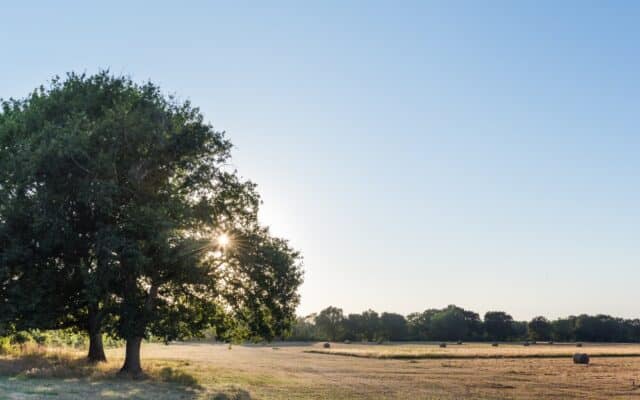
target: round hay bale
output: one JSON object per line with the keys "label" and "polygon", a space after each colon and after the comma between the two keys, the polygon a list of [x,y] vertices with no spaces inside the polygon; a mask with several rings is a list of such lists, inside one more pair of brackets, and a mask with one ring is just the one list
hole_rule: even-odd
{"label": "round hay bale", "polygon": [[325,342],[323,345],[323,348],[327,349],[331,347],[330,343],[329,342]]}
{"label": "round hay bale", "polygon": [[584,345],[582,343],[578,343],[577,342],[576,347],[581,347]]}
{"label": "round hay bale", "polygon": [[500,345],[496,342],[494,342],[493,344],[492,342],[492,347],[497,347]]}
{"label": "round hay bale", "polygon": [[445,343],[440,343],[439,346],[441,348],[446,348],[447,346],[447,344]]}
{"label": "round hay bale", "polygon": [[589,364],[590,358],[589,360],[589,356],[585,353],[575,353],[573,356],[573,360],[574,364]]}
{"label": "round hay bale", "polygon": [[351,344],[351,341],[347,339],[347,340],[344,341],[344,344]]}

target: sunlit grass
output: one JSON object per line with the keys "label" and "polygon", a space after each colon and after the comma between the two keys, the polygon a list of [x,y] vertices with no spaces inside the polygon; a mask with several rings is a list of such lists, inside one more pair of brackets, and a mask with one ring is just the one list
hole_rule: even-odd
{"label": "sunlit grass", "polygon": [[[110,357],[108,362],[96,363],[88,362],[85,351],[62,347],[50,348],[30,345],[25,347],[16,349],[10,353],[0,358],[0,375],[22,378],[59,379],[77,379],[81,378],[94,380],[107,379],[115,379],[123,361],[122,357]],[[186,386],[197,386],[197,380],[179,369],[189,363],[176,360],[147,360],[145,367],[146,378],[152,381],[176,383]]]}
{"label": "sunlit grass", "polygon": [[18,393],[29,396],[57,396],[61,389],[67,394],[67,398],[77,398],[69,393],[78,392],[78,399],[95,398],[131,398],[161,400],[177,398],[192,399],[250,399],[247,391],[242,388],[270,385],[279,385],[286,386],[286,383],[268,374],[230,369],[201,360],[191,360],[178,358],[162,359],[166,351],[157,352],[157,349],[167,350],[166,346],[151,344],[145,344],[143,357],[144,378],[136,381],[117,375],[122,364],[124,352],[121,348],[107,349],[108,361],[96,364],[88,362],[86,358],[86,351],[67,347],[57,347],[49,348],[32,344],[28,344],[24,346],[12,348],[10,352],[0,357],[0,399],[4,399],[3,394]]}

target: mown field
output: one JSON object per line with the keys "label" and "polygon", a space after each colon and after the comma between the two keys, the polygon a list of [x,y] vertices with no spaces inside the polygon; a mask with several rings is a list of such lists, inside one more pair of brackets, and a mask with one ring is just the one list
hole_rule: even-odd
{"label": "mown field", "polygon": [[365,344],[333,344],[330,349],[318,348],[313,348],[306,351],[311,353],[383,359],[468,359],[485,358],[489,359],[500,358],[563,358],[570,357],[577,352],[584,352],[592,356],[605,357],[640,357],[640,345],[618,344],[580,344],[580,348],[576,343],[558,343],[550,344],[544,343],[532,344],[526,347],[522,344],[498,343],[498,346],[493,346],[489,343],[463,343],[459,345],[455,343],[447,343],[445,348],[440,347],[438,343],[418,343],[416,344],[377,345]]}
{"label": "mown field", "polygon": [[[7,356],[0,358],[0,399],[218,399],[494,399],[617,399],[640,398],[640,345],[604,345],[586,344],[581,348],[563,344],[529,346],[500,344],[497,348],[486,344],[450,344],[443,349],[434,344],[381,345],[335,344],[328,351],[319,344],[291,344],[235,346],[230,349],[222,344],[189,343],[185,344],[144,344],[143,357],[149,378],[140,382],[116,378],[116,373],[122,360],[122,349],[109,349],[108,354],[109,362],[97,368],[86,365],[82,359],[83,353],[69,350],[53,350],[19,357]],[[594,355],[590,366],[574,365],[570,357],[576,350]]]}

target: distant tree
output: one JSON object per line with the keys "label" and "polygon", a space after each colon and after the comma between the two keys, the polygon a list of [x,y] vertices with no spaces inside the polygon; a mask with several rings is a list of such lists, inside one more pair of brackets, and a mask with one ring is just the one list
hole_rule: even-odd
{"label": "distant tree", "polygon": [[424,340],[423,324],[421,320],[422,316],[422,313],[415,312],[407,315],[406,320],[407,320],[408,336],[410,340],[418,341],[419,340]]}
{"label": "distant tree", "polygon": [[[294,333],[303,330],[316,332],[315,337],[356,340],[414,340],[418,341],[441,340],[523,340],[527,339],[540,340],[570,341],[574,340],[602,342],[640,342],[640,320],[616,318],[606,315],[584,315],[561,318],[550,322],[542,316],[534,318],[530,321],[514,321],[511,316],[503,312],[490,312],[486,314],[484,324],[476,313],[463,309],[454,305],[442,309],[429,309],[419,313],[411,313],[405,319],[402,315],[386,312],[379,316],[374,310],[368,310],[360,314],[350,314],[345,318],[340,309],[333,307],[326,309],[322,318],[315,318],[316,324],[311,323],[312,317],[306,318],[305,322],[299,317]],[[310,337],[311,333],[289,337]]]}
{"label": "distant tree", "polygon": [[469,329],[464,311],[464,310],[452,305],[434,314],[430,321],[430,327],[429,331],[431,340],[462,340],[468,337]]}
{"label": "distant tree", "polygon": [[528,336],[533,340],[542,341],[546,341],[551,339],[552,329],[551,323],[544,317],[539,316],[532,319],[528,324]]}
{"label": "distant tree", "polygon": [[633,319],[625,321],[626,331],[626,341],[633,342],[640,342],[640,319]]}
{"label": "distant tree", "polygon": [[484,319],[484,327],[489,340],[497,340],[502,341],[508,339],[512,333],[512,326],[513,320],[512,316],[504,312],[496,311],[490,311],[485,314]]}
{"label": "distant tree", "polygon": [[380,317],[380,329],[382,338],[393,341],[402,341],[407,340],[408,333],[407,324],[405,317],[399,314],[383,312]]}
{"label": "distant tree", "polygon": [[380,333],[380,321],[379,314],[373,310],[369,309],[369,310],[362,312],[361,316],[362,320],[362,337],[370,341],[374,340],[379,339]]}
{"label": "distant tree", "polygon": [[577,316],[575,327],[575,334],[576,340],[583,341],[597,341],[601,335],[599,323],[598,319],[594,316],[584,314]]}
{"label": "distant tree", "polygon": [[345,318],[343,322],[344,334],[344,338],[350,340],[362,340],[364,336],[364,321],[361,314],[351,313]]}
{"label": "distant tree", "polygon": [[412,313],[407,316],[407,319],[409,334],[412,340],[431,340],[432,336],[431,327],[431,323],[433,316],[440,312],[440,310],[434,309],[429,309],[419,313]]}
{"label": "distant tree", "polygon": [[464,309],[454,305],[451,305],[443,309],[428,309],[421,313],[412,313],[407,316],[408,336],[413,340],[478,340],[482,338],[483,332],[483,326],[478,314]]}
{"label": "distant tree", "polygon": [[315,320],[315,323],[319,331],[329,340],[334,341],[339,340],[342,334],[343,330],[344,315],[342,309],[333,306],[329,306],[318,314]]}
{"label": "distant tree", "polygon": [[516,321],[514,320],[511,324],[511,329],[510,340],[526,340],[528,337],[528,321]]}
{"label": "distant tree", "polygon": [[314,322],[316,318],[317,314],[312,314],[306,317],[297,317],[291,328],[291,331],[286,336],[286,340],[301,341],[308,341],[319,340],[320,336],[318,333],[317,328]]}
{"label": "distant tree", "polygon": [[482,321],[479,316],[479,314],[472,311],[462,309],[466,324],[467,328],[467,336],[463,339],[468,340],[478,340],[482,338],[483,332],[483,325]]}
{"label": "distant tree", "polygon": [[583,314],[577,317],[575,323],[575,339],[579,341],[609,342],[625,340],[623,322],[619,319],[614,318],[610,316],[601,314],[593,316]]}
{"label": "distant tree", "polygon": [[555,320],[551,322],[551,336],[553,340],[558,341],[571,341],[575,340],[575,327],[576,317],[572,316],[566,318],[560,318]]}

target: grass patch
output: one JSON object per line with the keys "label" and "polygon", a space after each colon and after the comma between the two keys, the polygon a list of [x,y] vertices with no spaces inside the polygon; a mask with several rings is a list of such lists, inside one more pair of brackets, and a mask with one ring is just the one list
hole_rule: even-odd
{"label": "grass patch", "polygon": [[[498,348],[486,343],[469,343],[440,349],[437,343],[418,343],[378,345],[352,345],[336,344],[325,350],[319,345],[310,345],[306,348],[278,345],[279,351],[263,346],[235,346],[230,352],[226,345],[194,343],[168,345],[150,344],[143,346],[142,360],[147,379],[132,380],[116,376],[123,361],[124,349],[107,349],[108,362],[94,365],[85,362],[85,351],[74,350],[42,349],[0,357],[0,399],[23,400],[48,399],[83,400],[91,399],[186,400],[243,400],[254,399],[287,400],[331,399],[339,400],[400,399],[415,398],[451,400],[465,398],[502,400],[545,398],[602,399],[615,397],[628,398],[638,395],[637,372],[640,367],[640,344],[586,344],[580,350],[573,344],[538,345],[525,347],[520,344],[501,344]],[[581,350],[596,358],[589,368],[572,364],[570,355]]]}
{"label": "grass patch", "polygon": [[158,374],[159,378],[163,381],[177,384],[183,386],[201,388],[199,384],[197,379],[192,375],[180,370],[170,367],[164,367],[159,370]]}
{"label": "grass patch", "polygon": [[[90,363],[86,358],[86,353],[67,348],[59,348],[51,349],[41,348],[33,349],[0,357],[0,376],[4,376],[19,379],[85,379],[94,381],[99,380],[126,380],[116,376],[122,363],[122,359],[111,359],[105,363]],[[171,360],[145,360],[145,375],[150,382],[164,382],[186,387],[200,388],[197,378],[193,375],[185,371],[181,367],[190,365],[189,361]]]}

